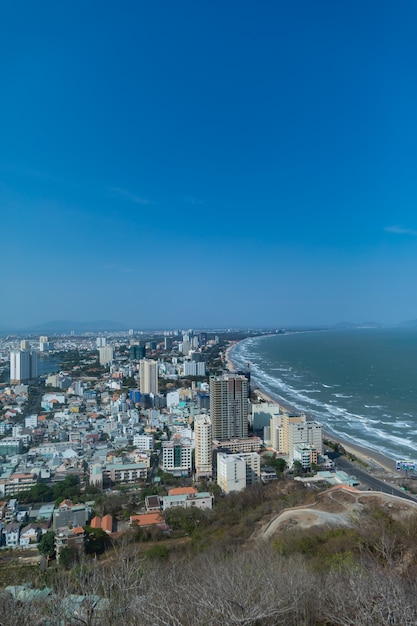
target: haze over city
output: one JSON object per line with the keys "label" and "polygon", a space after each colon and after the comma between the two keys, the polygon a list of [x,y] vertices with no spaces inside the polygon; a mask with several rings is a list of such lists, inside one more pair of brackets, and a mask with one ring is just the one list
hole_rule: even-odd
{"label": "haze over city", "polygon": [[122,3],[99,2],[67,3],[21,1],[3,6],[0,27],[1,84],[0,115],[0,195],[2,256],[0,329],[32,327],[51,320],[114,320],[132,327],[271,327],[336,324],[341,321],[393,323],[417,317],[417,295],[413,287],[417,256],[416,169],[417,146],[416,25],[417,9],[414,2],[301,2]]}

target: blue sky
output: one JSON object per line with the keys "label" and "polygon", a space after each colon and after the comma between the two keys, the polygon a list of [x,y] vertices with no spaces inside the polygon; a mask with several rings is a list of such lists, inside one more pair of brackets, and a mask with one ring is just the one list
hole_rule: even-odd
{"label": "blue sky", "polygon": [[413,1],[254,1],[240,0],[125,2],[57,1],[2,3],[0,28],[0,191],[2,261],[0,281],[3,293],[0,326],[24,327],[54,319],[81,321],[107,319],[126,323],[129,327],[278,327],[305,324],[328,324],[346,320],[392,322],[417,318],[415,271],[417,264],[417,5]]}

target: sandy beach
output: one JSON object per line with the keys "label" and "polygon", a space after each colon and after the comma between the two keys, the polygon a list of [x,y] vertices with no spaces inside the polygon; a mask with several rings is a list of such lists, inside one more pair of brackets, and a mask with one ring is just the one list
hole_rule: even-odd
{"label": "sandy beach", "polygon": [[[332,442],[341,444],[346,451],[368,465],[373,466],[376,464],[382,468],[391,475],[396,472],[394,460],[372,449],[349,442],[341,437],[337,437],[323,430],[323,437]],[[252,383],[252,393],[257,395],[260,402],[278,403],[284,412],[295,413],[300,412],[293,407],[284,399],[280,398],[278,399],[274,398],[262,389]],[[236,371],[236,367],[230,356],[232,348],[239,342],[235,341],[230,343],[225,352],[225,366],[227,370],[231,372]]]}

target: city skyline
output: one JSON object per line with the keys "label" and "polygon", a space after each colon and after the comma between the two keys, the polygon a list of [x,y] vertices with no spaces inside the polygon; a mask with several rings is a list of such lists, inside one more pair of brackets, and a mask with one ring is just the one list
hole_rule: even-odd
{"label": "city skyline", "polygon": [[4,7],[0,32],[2,96],[0,100],[0,195],[2,250],[0,330],[33,328],[52,320],[111,320],[133,328],[272,328],[334,325],[341,322],[390,324],[417,319],[417,296],[412,288],[417,255],[417,184],[414,173],[417,159],[416,8],[412,1],[351,3],[312,2],[214,2],[206,5],[185,1],[175,5],[164,0],[156,5],[128,3],[117,11],[113,3],[92,1],[79,5],[45,3],[40,6],[26,1]]}

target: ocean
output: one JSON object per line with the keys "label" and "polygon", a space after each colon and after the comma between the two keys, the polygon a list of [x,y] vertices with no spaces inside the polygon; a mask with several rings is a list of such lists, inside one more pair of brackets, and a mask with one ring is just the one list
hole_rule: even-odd
{"label": "ocean", "polygon": [[231,350],[230,357],[239,369],[245,369],[249,361],[252,380],[262,389],[278,401],[285,402],[321,422],[328,433],[352,443],[368,447],[393,459],[417,460],[417,329],[385,328],[364,328],[354,330],[310,331],[249,338],[239,343]]}

